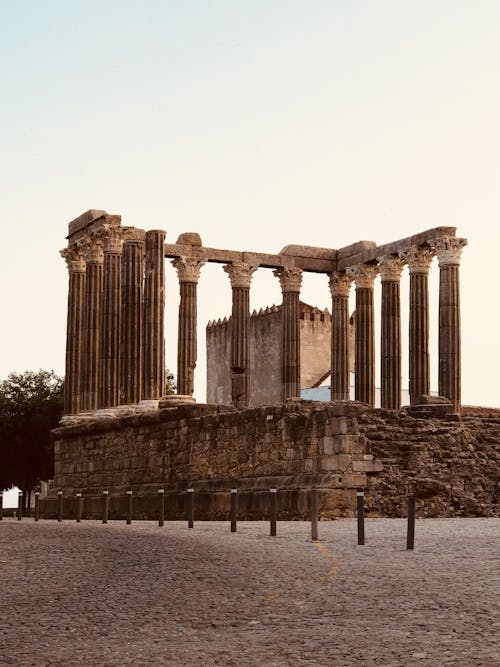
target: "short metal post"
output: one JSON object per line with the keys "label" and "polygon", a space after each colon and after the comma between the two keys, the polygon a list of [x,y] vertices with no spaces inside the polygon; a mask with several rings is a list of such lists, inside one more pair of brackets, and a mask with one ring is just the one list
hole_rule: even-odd
{"label": "short metal post", "polygon": [[3,520],[3,492],[0,492],[0,520]]}
{"label": "short metal post", "polygon": [[407,550],[414,550],[415,524],[415,498],[413,495],[408,497],[408,510],[407,533]]}
{"label": "short metal post", "polygon": [[358,545],[365,545],[365,526],[364,503],[364,491],[357,491],[357,533]]}
{"label": "short metal post", "polygon": [[269,492],[270,512],[270,536],[276,536],[277,532],[277,488],[271,488]]}
{"label": "short metal post", "polygon": [[318,512],[317,493],[317,489],[310,489],[310,501],[311,523],[311,541],[318,541]]}
{"label": "short metal post", "polygon": [[63,518],[63,491],[59,489],[58,494],[58,522],[62,522]]}
{"label": "short metal post", "polygon": [[18,520],[22,520],[23,512],[23,492],[19,490],[18,495],[18,509],[17,518]]}
{"label": "short metal post", "polygon": [[103,490],[103,517],[102,522],[103,524],[107,524],[108,522],[109,506],[109,494],[108,490]]}
{"label": "short metal post", "polygon": [[82,500],[83,502],[82,493],[77,491],[76,496],[76,522],[79,523],[81,522],[82,512]]}
{"label": "short metal post", "polygon": [[36,523],[39,519],[39,506],[40,492],[36,491],[38,492],[35,492],[35,500],[34,515],[34,519]]}
{"label": "short metal post", "polygon": [[231,529],[232,534],[237,531],[237,489],[232,488],[230,494],[230,511]]}
{"label": "short metal post", "polygon": [[188,528],[194,528],[194,488],[187,488],[187,508]]}
{"label": "short metal post", "polygon": [[131,525],[132,521],[133,497],[132,490],[128,489],[126,492],[128,498],[127,517],[126,521],[126,525]]}
{"label": "short metal post", "polygon": [[163,527],[164,525],[165,503],[164,500],[165,496],[164,489],[158,489],[159,509],[159,521],[158,523],[160,527]]}

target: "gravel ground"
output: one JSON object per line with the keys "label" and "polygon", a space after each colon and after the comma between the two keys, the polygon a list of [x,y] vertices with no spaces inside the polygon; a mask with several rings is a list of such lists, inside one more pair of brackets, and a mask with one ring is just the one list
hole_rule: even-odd
{"label": "gravel ground", "polygon": [[367,519],[365,546],[357,546],[355,519],[319,523],[319,543],[311,543],[308,523],[279,522],[277,538],[269,537],[267,523],[239,522],[237,534],[231,534],[227,522],[197,523],[192,531],[182,522],[169,522],[162,528],[147,522],[102,524],[4,519],[0,524],[1,617],[0,665],[86,665],[111,666],[134,665],[274,666],[297,665],[359,666],[382,665],[386,667],[436,666],[491,667],[500,665],[500,519],[430,519],[417,521],[415,551],[407,551],[404,519]]}

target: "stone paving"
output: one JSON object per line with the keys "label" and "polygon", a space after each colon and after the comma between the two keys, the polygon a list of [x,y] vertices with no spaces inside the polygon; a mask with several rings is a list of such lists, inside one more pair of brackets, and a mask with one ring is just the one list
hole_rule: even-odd
{"label": "stone paving", "polygon": [[308,523],[279,522],[277,538],[270,538],[266,522],[239,523],[236,535],[229,532],[229,523],[197,523],[192,531],[182,522],[167,523],[163,528],[144,522],[102,524],[4,519],[0,524],[1,625],[0,634],[0,666],[85,665],[259,666],[274,667],[302,665],[343,667],[381,665],[388,667],[491,667],[500,665],[500,519],[431,519],[417,521],[415,552],[406,551],[405,520],[371,519],[366,521],[366,546],[356,546],[356,522],[351,519],[319,523],[319,543],[311,543]]}

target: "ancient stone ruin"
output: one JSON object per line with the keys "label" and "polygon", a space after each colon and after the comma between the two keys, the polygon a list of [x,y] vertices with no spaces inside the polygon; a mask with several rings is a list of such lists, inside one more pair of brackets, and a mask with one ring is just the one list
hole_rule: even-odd
{"label": "ancient stone ruin", "polygon": [[[381,324],[381,414],[398,415],[404,421],[433,418],[429,382],[428,272],[434,256],[439,262],[439,393],[443,401],[436,410],[443,418],[456,420],[460,410],[460,334],[459,261],[466,239],[456,238],[454,227],[440,227],[382,246],[365,240],[337,250],[304,246],[287,246],[277,255],[204,247],[198,234],[184,232],[175,243],[165,243],[166,232],[121,226],[121,217],[92,209],[69,223],[68,246],[62,251],[69,273],[65,398],[65,416],[55,433],[55,487],[67,494],[83,491],[88,516],[97,515],[101,491],[109,489],[112,514],[122,515],[124,491],[133,489],[141,517],[154,515],[157,490],[164,487],[170,516],[180,516],[188,484],[198,489],[200,517],[221,517],[227,509],[227,490],[234,484],[240,489],[241,512],[248,517],[262,517],[270,484],[279,487],[281,515],[296,518],[307,513],[307,492],[313,484],[319,489],[322,515],[331,516],[348,513],[354,490],[367,487],[369,474],[381,484],[384,457],[372,452],[367,417],[375,397],[374,284],[379,274],[382,293]],[[197,285],[204,263],[219,262],[228,276],[232,293],[232,310],[227,332],[228,403],[195,404],[193,395],[197,348]],[[300,353],[301,283],[304,272],[324,273],[332,294],[331,325],[331,402],[322,404],[300,400],[301,357]],[[252,373],[261,372],[258,362],[251,363],[249,294],[252,276],[257,269],[270,269],[280,282],[282,295],[277,332],[281,350],[281,372],[275,380],[279,405],[252,408]],[[177,271],[180,293],[178,320],[177,396],[165,396],[164,329],[164,260],[168,257]],[[401,376],[400,274],[406,264],[410,273],[409,352],[410,397],[417,414],[400,413]],[[356,296],[355,359],[355,402],[349,402],[349,328],[348,295],[353,282]],[[54,497],[45,501],[46,514],[53,510]]]}

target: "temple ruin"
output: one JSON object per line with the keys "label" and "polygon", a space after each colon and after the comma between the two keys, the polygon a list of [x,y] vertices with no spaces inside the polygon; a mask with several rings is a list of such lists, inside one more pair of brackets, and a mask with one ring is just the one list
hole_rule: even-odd
{"label": "temple ruin", "polygon": [[[381,404],[384,411],[398,411],[401,406],[401,368],[400,277],[405,264],[409,270],[409,371],[411,404],[429,403],[429,315],[428,274],[434,256],[439,264],[439,374],[440,414],[456,415],[461,411],[459,265],[466,239],[458,238],[454,227],[438,227],[382,246],[365,240],[340,249],[287,245],[278,255],[205,247],[197,233],[182,233],[175,243],[166,242],[166,231],[122,226],[120,216],[91,209],[69,223],[68,245],[61,253],[67,263],[69,278],[65,397],[65,415],[55,433],[55,486],[70,493],[79,488],[92,508],[105,488],[116,497],[116,515],[120,515],[119,495],[130,487],[142,498],[142,516],[149,516],[149,501],[161,485],[170,499],[173,515],[179,514],[187,484],[206,496],[202,514],[207,517],[220,516],[228,487],[235,483],[247,495],[242,500],[248,517],[261,516],[260,496],[273,483],[280,489],[282,516],[303,516],[303,491],[314,485],[321,490],[324,513],[345,509],[348,494],[367,485],[367,476],[381,471],[384,465],[369,452],[369,441],[363,433],[361,417],[375,400],[375,328],[374,289],[379,275],[381,290]],[[222,264],[232,292],[232,310],[226,333],[228,388],[224,401],[196,405],[193,396],[197,348],[197,285],[206,262]],[[300,350],[301,284],[304,272],[323,273],[332,295],[330,338],[331,370],[331,402],[322,405],[300,400],[301,358]],[[280,405],[258,407],[252,392],[252,373],[263,371],[257,362],[251,363],[249,297],[253,273],[268,268],[279,281],[282,293],[278,328],[281,364],[276,393]],[[180,293],[178,319],[177,396],[165,396],[164,289],[166,257],[177,270]],[[349,294],[352,284],[355,290],[355,402],[349,401]]]}

